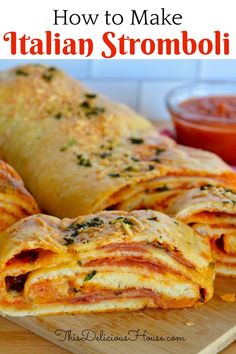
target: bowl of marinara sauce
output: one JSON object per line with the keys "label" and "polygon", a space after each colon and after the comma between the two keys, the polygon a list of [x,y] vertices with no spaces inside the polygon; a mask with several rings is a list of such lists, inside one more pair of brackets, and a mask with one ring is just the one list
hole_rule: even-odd
{"label": "bowl of marinara sauce", "polygon": [[169,92],[167,96],[166,102],[174,124],[176,135],[176,141],[180,144],[210,151],[215,153],[221,157],[227,162],[232,165],[236,165],[236,83],[224,82],[194,82],[176,88]]}

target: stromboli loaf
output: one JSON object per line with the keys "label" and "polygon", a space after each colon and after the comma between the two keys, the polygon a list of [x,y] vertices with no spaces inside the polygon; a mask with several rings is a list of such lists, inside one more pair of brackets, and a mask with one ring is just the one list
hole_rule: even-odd
{"label": "stromboli loaf", "polygon": [[[40,66],[26,66],[2,73],[0,83],[0,155],[12,164],[21,175],[26,185],[36,198],[42,210],[60,217],[73,217],[99,211],[108,208],[117,208],[134,195],[136,199],[136,205],[138,209],[143,204],[138,199],[145,195],[145,191],[153,189],[159,198],[159,189],[163,188],[161,179],[170,177],[177,182],[186,177],[192,187],[206,183],[209,178],[219,183],[226,183],[232,187],[236,185],[235,175],[225,163],[213,154],[176,145],[171,139],[165,138],[157,133],[151,123],[124,106],[113,103],[84,89],[80,83],[69,78],[57,69]],[[160,209],[152,201],[150,207]],[[181,189],[189,188],[185,182]]]}
{"label": "stromboli loaf", "polygon": [[[203,151],[180,146],[170,139],[162,137],[149,122],[126,107],[111,102],[83,88],[80,83],[69,78],[57,69],[40,66],[25,66],[2,74],[0,82],[0,155],[12,164],[22,176],[27,186],[39,203],[42,209],[53,215],[61,217],[74,217],[109,209],[133,210],[147,208],[154,209],[172,215],[171,206],[181,200],[180,209],[185,209],[187,201],[183,196],[192,189],[200,189],[208,184],[216,188],[236,189],[236,176],[230,167],[214,154]],[[231,254],[226,274],[233,276],[235,272],[232,267],[235,254]],[[215,232],[203,219],[201,224],[207,227],[212,241],[215,237]],[[227,219],[226,228],[234,228]],[[219,228],[217,238],[221,238]],[[233,239],[230,235],[231,244]]]}
{"label": "stromboli loaf", "polygon": [[20,316],[68,312],[77,313],[130,310],[138,310],[147,307],[173,308],[193,306],[207,301],[212,297],[214,273],[209,243],[206,239],[195,236],[191,228],[163,214],[153,211],[135,211],[130,213],[115,211],[106,211],[94,215],[84,216],[71,220],[42,215],[31,216],[17,223],[5,231],[0,241],[0,312],[5,315]]}
{"label": "stromboli loaf", "polygon": [[175,200],[169,208],[168,213],[188,224],[200,235],[210,239],[214,256],[216,263],[216,271],[218,275],[232,277],[236,277],[236,193],[229,189],[208,184],[197,189],[193,189],[184,193],[180,197]]}
{"label": "stromboli loaf", "polygon": [[15,170],[6,163],[0,160],[0,231],[4,230],[9,226],[13,224],[17,221],[25,217],[39,212],[38,206],[33,198],[25,188],[23,182]]}
{"label": "stromboli loaf", "polygon": [[[103,145],[109,150],[114,145],[119,145],[121,141],[128,139],[131,131],[136,137],[141,136],[149,136],[149,140],[162,141],[164,145],[172,144],[172,141],[155,134],[150,123],[127,108],[118,104],[113,104],[106,100],[92,94],[81,87],[80,83],[69,78],[59,71],[39,66],[27,66],[2,74],[0,82],[0,155],[13,164],[23,178],[27,186],[36,198],[42,209],[53,215],[73,217],[82,214],[86,214],[101,209],[97,200],[101,200],[103,205],[106,198],[127,182],[119,182],[118,186],[114,186],[114,179],[108,176],[102,185],[102,178],[98,176],[104,169],[103,159],[99,157],[98,163],[90,168],[86,165],[93,154],[92,160],[97,159],[97,154],[105,152],[103,147],[98,152],[98,146]],[[89,179],[92,184],[84,183]],[[81,160],[76,159],[81,155]],[[87,108],[90,104],[93,108]],[[101,159],[102,164],[98,165]]]}

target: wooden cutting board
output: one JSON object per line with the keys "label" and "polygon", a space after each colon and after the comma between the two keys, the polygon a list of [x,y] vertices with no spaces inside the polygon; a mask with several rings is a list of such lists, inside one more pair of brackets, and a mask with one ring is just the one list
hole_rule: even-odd
{"label": "wooden cutting board", "polygon": [[[167,353],[180,354],[184,353],[189,354],[195,353],[208,354],[218,353],[229,344],[236,340],[236,302],[232,303],[223,301],[220,296],[226,293],[236,293],[236,280],[231,279],[217,278],[215,286],[215,294],[213,299],[207,304],[194,309],[168,310],[147,310],[134,313],[93,314],[89,315],[60,315],[20,318],[8,318],[12,321],[22,326],[73,353],[84,354],[145,354],[158,354]],[[65,331],[71,331],[71,337],[78,339],[73,341],[68,339],[68,332]],[[118,335],[120,340],[109,341],[109,336],[113,338]],[[186,339],[171,340],[173,337],[183,337]],[[89,332],[87,340],[80,340],[83,336],[83,330],[85,339]],[[130,340],[127,341],[123,340],[126,335]],[[104,335],[100,336],[102,330]],[[146,330],[146,337],[143,335]],[[95,333],[98,338],[94,338]],[[159,338],[156,337],[162,337],[164,341]]]}

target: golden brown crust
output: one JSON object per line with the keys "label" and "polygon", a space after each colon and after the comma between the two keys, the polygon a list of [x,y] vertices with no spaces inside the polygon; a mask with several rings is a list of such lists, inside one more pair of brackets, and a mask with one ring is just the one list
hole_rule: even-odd
{"label": "golden brown crust", "polygon": [[6,163],[0,160],[0,231],[5,230],[9,226],[21,219],[25,217],[39,212],[38,206],[33,198],[30,194],[25,188],[23,182],[15,170]]}
{"label": "golden brown crust", "polygon": [[191,228],[165,215],[153,211],[113,212],[100,213],[74,219],[59,219],[45,215],[36,215],[22,220],[5,231],[0,244],[0,309],[3,314],[16,315],[68,312],[92,312],[120,310],[135,310],[147,307],[177,307],[192,306],[197,303],[208,301],[212,297],[214,272],[213,270],[209,243],[202,238],[195,236]]}
{"label": "golden brown crust", "polygon": [[[99,211],[114,206],[115,199],[120,195],[125,198],[124,189],[135,190],[144,184],[151,184],[153,180],[167,176],[179,177],[179,176],[212,178],[223,183],[236,185],[235,175],[225,163],[213,154],[199,150],[178,146],[170,139],[164,137],[157,133],[151,123],[128,108],[109,101],[87,90],[78,82],[69,78],[59,70],[40,66],[25,66],[2,74],[0,86],[0,154],[18,170],[27,186],[39,203],[42,209],[53,215],[61,217],[73,217]],[[126,199],[117,198],[121,202]]]}
{"label": "golden brown crust", "polygon": [[174,201],[169,208],[169,213],[178,219],[192,226],[197,233],[211,240],[211,243],[214,257],[216,261],[216,274],[234,277],[236,276],[236,192],[226,187],[219,187],[209,184],[197,189],[193,189],[184,193]]}

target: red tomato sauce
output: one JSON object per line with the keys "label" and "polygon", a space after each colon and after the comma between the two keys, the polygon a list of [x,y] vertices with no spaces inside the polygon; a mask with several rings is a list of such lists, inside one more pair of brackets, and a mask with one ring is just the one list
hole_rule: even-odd
{"label": "red tomato sauce", "polygon": [[196,98],[185,101],[178,105],[179,110],[173,113],[173,118],[176,130],[177,138],[178,143],[185,145],[203,149],[216,153],[227,162],[233,165],[236,165],[236,96],[210,96],[208,97]]}

